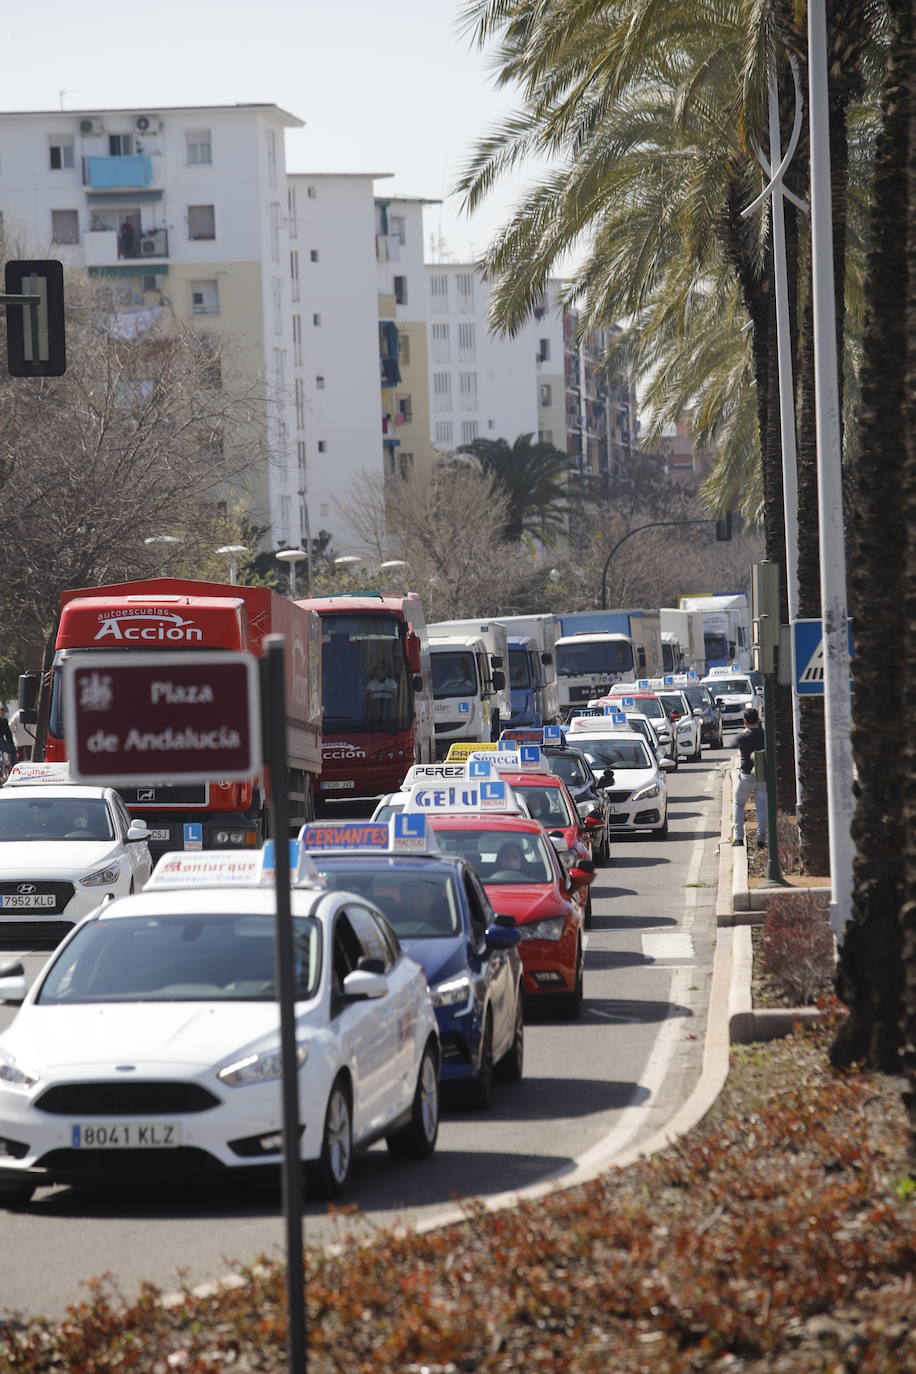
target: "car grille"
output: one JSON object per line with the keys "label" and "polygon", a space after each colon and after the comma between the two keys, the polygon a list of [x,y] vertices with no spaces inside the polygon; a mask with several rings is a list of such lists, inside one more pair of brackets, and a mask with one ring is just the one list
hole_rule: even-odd
{"label": "car grille", "polygon": [[175,784],[173,785],[159,785],[123,787],[118,789],[121,796],[127,806],[136,809],[145,805],[160,806],[171,806],[179,804],[204,806],[207,802],[207,784]]}
{"label": "car grille", "polygon": [[34,1103],[39,1109],[52,1114],[81,1117],[102,1116],[171,1114],[178,1115],[206,1111],[220,1105],[219,1099],[200,1085],[180,1082],[89,1082],[58,1085],[49,1089]]}
{"label": "car grille", "polygon": [[144,1175],[158,1172],[172,1174],[185,1172],[198,1174],[221,1172],[226,1168],[220,1161],[206,1151],[192,1147],[179,1147],[166,1149],[108,1149],[98,1150],[62,1148],[49,1152],[37,1161],[37,1167],[45,1169],[57,1180],[78,1179],[94,1175],[105,1178]]}
{"label": "car grille", "polygon": [[[75,888],[73,883],[30,879],[26,873],[19,879],[0,882],[0,894],[14,896],[24,895],[18,890],[25,885],[34,886],[34,896],[44,896],[51,895],[55,898],[53,906],[44,905],[31,908],[18,906],[7,913],[21,921],[27,921],[30,917],[39,916],[44,917],[49,915],[62,913],[74,896]],[[0,919],[7,909],[0,908]]]}
{"label": "car grille", "polygon": [[47,950],[56,947],[73,928],[74,921],[31,921],[19,919],[15,920],[1,919],[0,924],[0,948],[16,949],[23,948]]}
{"label": "car grille", "polygon": [[628,801],[631,795],[631,790],[606,790],[605,795],[609,802],[613,804],[616,804]]}

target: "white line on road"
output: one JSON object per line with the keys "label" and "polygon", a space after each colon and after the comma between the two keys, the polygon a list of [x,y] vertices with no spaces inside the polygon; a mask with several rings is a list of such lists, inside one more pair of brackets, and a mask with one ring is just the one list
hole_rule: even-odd
{"label": "white line on road", "polygon": [[645,957],[655,960],[662,959],[690,959],[696,956],[691,934],[682,932],[666,933],[642,934],[641,939],[642,951]]}

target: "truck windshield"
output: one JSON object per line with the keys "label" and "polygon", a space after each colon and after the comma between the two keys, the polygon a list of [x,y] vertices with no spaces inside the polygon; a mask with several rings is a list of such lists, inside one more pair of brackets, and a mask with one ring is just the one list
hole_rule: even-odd
{"label": "truck windshield", "polygon": [[704,634],[704,645],[707,662],[714,662],[727,659],[729,654],[729,643],[726,635],[720,633],[708,634]]}
{"label": "truck windshield", "polygon": [[604,676],[631,671],[634,666],[632,646],[626,641],[605,640],[574,643],[558,644],[556,650],[558,676]]}
{"label": "truck windshield", "polygon": [[394,617],[380,614],[324,614],[322,618],[322,678],[324,713],[324,732],[402,732],[411,726],[413,709],[411,683],[406,658],[405,625]]}
{"label": "truck windshield", "polygon": [[746,695],[753,695],[753,687],[747,678],[731,677],[733,678],[717,678],[710,688],[715,693]]}
{"label": "truck windshield", "polygon": [[532,687],[531,670],[528,652],[524,650],[510,650],[508,655],[509,661],[509,680],[511,689],[526,689]]}
{"label": "truck windshield", "polygon": [[455,651],[443,652],[431,652],[433,694],[435,699],[450,697],[464,697],[477,694],[477,685],[474,654]]}

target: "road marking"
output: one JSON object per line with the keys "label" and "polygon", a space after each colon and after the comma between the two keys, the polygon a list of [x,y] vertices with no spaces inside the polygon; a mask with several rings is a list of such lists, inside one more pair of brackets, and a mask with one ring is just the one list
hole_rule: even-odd
{"label": "road marking", "polygon": [[692,938],[689,933],[673,933],[642,934],[641,938],[642,952],[646,957],[654,960],[667,959],[690,959],[696,956]]}

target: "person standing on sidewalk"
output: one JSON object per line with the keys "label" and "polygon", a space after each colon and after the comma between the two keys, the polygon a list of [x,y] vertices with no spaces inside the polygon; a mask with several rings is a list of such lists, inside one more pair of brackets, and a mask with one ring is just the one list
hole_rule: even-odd
{"label": "person standing on sidewalk", "polygon": [[743,714],[745,728],[738,736],[736,743],[739,753],[739,776],[734,795],[734,825],[732,845],[743,846],[745,842],[745,811],[748,800],[754,795],[757,818],[757,848],[765,848],[767,843],[767,787],[763,753],[765,746],[765,738],[758,711],[750,706]]}
{"label": "person standing on sidewalk", "polygon": [[30,761],[35,741],[35,726],[31,730],[22,722],[22,710],[17,710],[9,719],[9,724],[19,761]]}

